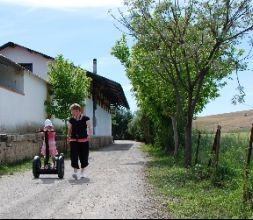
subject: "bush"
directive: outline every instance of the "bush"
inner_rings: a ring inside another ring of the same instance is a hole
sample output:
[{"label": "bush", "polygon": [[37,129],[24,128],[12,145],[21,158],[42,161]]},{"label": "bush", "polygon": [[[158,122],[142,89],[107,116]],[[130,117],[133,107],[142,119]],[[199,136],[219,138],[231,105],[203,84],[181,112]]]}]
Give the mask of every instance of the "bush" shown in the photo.
[{"label": "bush", "polygon": [[123,108],[117,109],[119,108],[117,108],[113,110],[112,117],[112,122],[113,120],[112,127],[112,132],[114,139],[123,140],[133,140],[133,136],[128,132],[128,125],[132,119],[133,117],[132,113],[129,111]]}]

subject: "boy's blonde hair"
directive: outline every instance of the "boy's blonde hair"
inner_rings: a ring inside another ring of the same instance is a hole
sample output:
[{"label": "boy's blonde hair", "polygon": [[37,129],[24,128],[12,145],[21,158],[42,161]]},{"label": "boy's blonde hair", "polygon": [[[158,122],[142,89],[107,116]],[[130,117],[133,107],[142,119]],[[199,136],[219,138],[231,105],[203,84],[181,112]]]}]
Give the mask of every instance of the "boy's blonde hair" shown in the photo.
[{"label": "boy's blonde hair", "polygon": [[75,103],[70,106],[70,110],[77,110],[81,111],[81,106],[79,104]]}]

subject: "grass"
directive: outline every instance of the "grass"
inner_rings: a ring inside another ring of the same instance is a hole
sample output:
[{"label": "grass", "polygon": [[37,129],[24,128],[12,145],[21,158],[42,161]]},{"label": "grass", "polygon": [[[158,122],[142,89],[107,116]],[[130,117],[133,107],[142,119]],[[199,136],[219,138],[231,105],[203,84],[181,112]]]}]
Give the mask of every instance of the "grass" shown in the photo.
[{"label": "grass", "polygon": [[[14,175],[16,173],[23,172],[27,171],[32,170],[32,159],[26,159],[17,163],[9,164],[0,164],[0,178],[5,175]],[[68,149],[67,154],[65,151],[64,154],[65,159],[70,159],[70,152]],[[96,149],[90,149],[90,152],[96,151]],[[51,162],[51,159],[50,160]]]},{"label": "grass", "polygon": [[[226,134],[222,136],[220,159],[219,166],[217,170],[206,167],[209,159],[209,154],[212,144],[214,135],[204,135],[201,140],[200,155],[200,163],[190,169],[185,169],[183,165],[183,154],[181,153],[176,159],[172,156],[164,154],[162,150],[149,145],[143,145],[143,151],[148,153],[153,158],[148,164],[147,172],[150,180],[164,200],[169,212],[173,218],[221,219],[230,218],[253,218],[253,209],[247,204],[243,204],[243,171],[248,143],[248,134]],[[253,174],[251,174],[253,184]],[[193,158],[194,161],[194,153]]]},{"label": "grass", "polygon": [[32,169],[32,160],[25,160],[18,163],[12,164],[1,164],[0,167],[0,177],[4,175],[13,175],[18,172],[22,172],[27,171]]},{"label": "grass", "polygon": [[[14,175],[16,173],[23,172],[27,171],[32,170],[32,159],[26,159],[17,163],[9,164],[0,164],[0,177],[6,175]],[[70,159],[70,153],[68,149],[68,153],[64,152],[64,158],[66,159]],[[51,157],[49,162],[52,162]],[[42,159],[41,158],[43,164],[43,157]]]}]

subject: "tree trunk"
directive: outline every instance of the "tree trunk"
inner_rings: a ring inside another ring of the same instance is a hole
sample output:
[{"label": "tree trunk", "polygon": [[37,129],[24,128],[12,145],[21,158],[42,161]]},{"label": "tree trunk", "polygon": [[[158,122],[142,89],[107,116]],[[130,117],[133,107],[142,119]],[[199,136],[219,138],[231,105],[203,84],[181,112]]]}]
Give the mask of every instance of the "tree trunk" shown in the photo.
[{"label": "tree trunk", "polygon": [[185,129],[185,167],[188,168],[191,166],[192,162],[192,128],[193,112],[192,108],[190,102],[191,104],[191,100],[189,97],[189,106],[187,114],[187,119]]},{"label": "tree trunk", "polygon": [[188,168],[191,166],[192,158],[192,123],[190,122],[188,123],[187,124],[187,125],[185,129],[185,167]]},{"label": "tree trunk", "polygon": [[179,146],[179,137],[178,126],[176,118],[173,116],[171,116],[172,123],[174,136],[174,156],[176,156],[178,152]]}]

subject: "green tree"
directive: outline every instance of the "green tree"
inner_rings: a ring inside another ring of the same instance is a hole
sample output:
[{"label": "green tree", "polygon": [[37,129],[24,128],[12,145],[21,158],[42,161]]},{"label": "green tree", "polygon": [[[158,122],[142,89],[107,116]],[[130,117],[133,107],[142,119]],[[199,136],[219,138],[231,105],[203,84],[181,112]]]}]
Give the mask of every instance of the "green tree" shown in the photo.
[{"label": "green tree", "polygon": [[[177,120],[181,117],[184,125],[185,153],[185,165],[190,167],[192,159],[192,123],[194,115],[204,107],[207,102],[218,96],[219,89],[223,84],[220,82],[227,77],[235,70],[239,68],[241,70],[245,68],[245,62],[239,62],[244,52],[238,48],[242,38],[246,36],[250,37],[249,32],[253,30],[253,23],[252,0],[242,0],[234,1],[226,0],[222,1],[212,0],[191,0],[180,3],[170,0],[157,1],[149,0],[130,0],[124,2],[128,9],[125,15],[122,11],[121,16],[118,21],[127,28],[135,40],[135,45],[141,48],[143,59],[150,64],[152,74],[156,73],[155,78],[159,77],[170,90],[173,95],[171,98],[174,102],[176,111],[174,113]],[[131,68],[133,63],[138,62],[134,59],[127,59],[127,68]],[[125,48],[123,53],[118,55],[127,55]],[[141,67],[143,72],[146,72],[145,66]],[[121,60],[126,63],[126,58]]]},{"label": "green tree", "polygon": [[[126,67],[128,76],[131,81],[133,87],[133,91],[141,111],[136,114],[136,118],[132,124],[131,122],[132,127],[131,130],[134,130],[133,125],[135,125],[139,128],[135,128],[139,131],[140,127],[144,131],[138,132],[141,140],[145,139],[147,143],[153,142],[153,140],[149,140],[148,136],[154,138],[154,135],[144,135],[144,133],[151,133],[144,130],[148,128],[143,121],[150,121],[152,125],[156,127],[156,139],[161,139],[160,134],[164,137],[167,133],[167,138],[170,139],[171,132],[167,132],[167,128],[164,135],[161,131],[158,135],[157,131],[161,129],[160,122],[169,121],[171,120],[171,123],[164,123],[166,124],[170,124],[175,122],[174,118],[175,106],[174,99],[171,99],[172,92],[170,87],[167,86],[157,73],[152,70],[152,66],[149,61],[145,59],[145,52],[139,45],[135,45],[130,52],[129,48],[127,46],[126,37],[127,36],[123,35],[122,39],[116,42],[115,46],[112,49],[112,54],[120,60],[122,64]],[[179,135],[178,128],[177,124],[174,124],[174,153],[176,155],[179,144]],[[171,148],[171,145],[168,145],[166,140],[163,144],[166,148]],[[171,149],[166,149],[166,151],[171,151]]]},{"label": "green tree", "polygon": [[[173,98],[173,92],[172,88],[168,86],[166,81],[159,73],[161,69],[157,68],[157,72],[153,70],[153,65],[145,57],[145,52],[140,45],[134,45],[130,53],[128,46],[127,48],[126,36],[123,35],[122,39],[116,42],[115,46],[112,49],[112,54],[117,57],[126,68],[128,77],[131,81],[138,105],[142,111],[141,115],[145,114],[145,118],[148,117],[156,132],[151,136],[160,142],[167,152],[171,152],[173,143],[167,141],[164,137],[171,140],[171,133],[174,133],[174,155],[176,155],[180,144],[180,131],[182,127],[182,122],[180,125],[180,118],[176,118],[176,108],[175,101]],[[173,128],[173,132],[169,131]],[[150,140],[147,142],[155,142]],[[145,125],[143,129],[147,128]],[[136,115],[139,116],[140,113]]]},{"label": "green tree", "polygon": [[58,55],[56,58],[54,63],[49,64],[49,71],[48,71],[50,87],[50,96],[46,103],[47,113],[52,116],[53,115],[57,118],[63,120],[67,129],[67,120],[69,116],[69,108],[71,104],[75,103],[79,103],[83,108],[85,105],[85,100],[88,96],[90,91],[90,87],[91,79],[86,76],[86,72],[82,69],[80,67],[76,67],[73,63],[65,59],[62,55]]},{"label": "green tree", "polygon": [[114,139],[129,140],[133,139],[133,137],[128,131],[128,125],[132,119],[133,117],[132,113],[130,111],[123,108],[115,108],[112,114],[112,120],[113,122],[112,127],[112,131]]},{"label": "green tree", "polygon": [[154,127],[152,122],[143,112],[139,111],[137,111],[133,116],[133,118],[129,124],[128,126],[128,130],[129,132],[135,140],[147,143],[148,144],[153,144],[153,138],[154,140],[153,133]]}]

